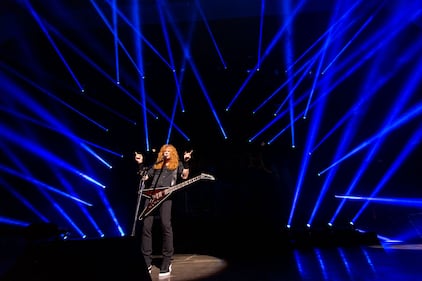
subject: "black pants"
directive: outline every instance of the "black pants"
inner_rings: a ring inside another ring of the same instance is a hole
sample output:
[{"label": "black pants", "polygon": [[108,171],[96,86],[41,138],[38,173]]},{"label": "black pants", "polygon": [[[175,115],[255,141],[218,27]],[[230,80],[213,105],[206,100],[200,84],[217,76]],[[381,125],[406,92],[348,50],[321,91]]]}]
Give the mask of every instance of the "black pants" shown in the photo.
[{"label": "black pants", "polygon": [[[164,201],[158,209],[161,224],[162,238],[162,250],[163,262],[170,262],[172,258],[174,253],[173,238],[173,233],[171,221],[171,217],[172,201],[168,199]],[[147,266],[151,265],[152,259],[152,228],[154,220],[154,212],[143,219],[142,238],[142,244],[141,249]]]}]

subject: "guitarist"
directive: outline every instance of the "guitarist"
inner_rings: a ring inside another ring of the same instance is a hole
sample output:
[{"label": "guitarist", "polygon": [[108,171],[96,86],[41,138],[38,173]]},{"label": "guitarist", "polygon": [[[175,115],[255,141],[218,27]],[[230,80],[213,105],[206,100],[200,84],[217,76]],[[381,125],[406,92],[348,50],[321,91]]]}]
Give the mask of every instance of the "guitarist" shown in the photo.
[{"label": "guitarist", "polygon": [[[162,261],[160,269],[159,277],[169,276],[171,271],[171,264],[174,252],[173,241],[173,233],[171,221],[171,215],[172,201],[169,195],[161,204],[157,209],[143,219],[141,250],[150,273],[152,266],[152,228],[154,219],[154,215],[158,214],[160,219],[162,234]],[[176,148],[170,144],[166,144],[161,147],[154,165],[148,170],[143,178],[145,182],[149,179],[150,188],[160,188],[173,186],[180,181],[188,179],[189,173],[189,162],[193,151],[188,152],[184,151],[183,161],[180,160]],[[137,153],[134,157],[138,164],[143,157]],[[166,196],[162,192],[153,195],[159,197]],[[146,199],[145,206],[148,205],[149,199]]]}]

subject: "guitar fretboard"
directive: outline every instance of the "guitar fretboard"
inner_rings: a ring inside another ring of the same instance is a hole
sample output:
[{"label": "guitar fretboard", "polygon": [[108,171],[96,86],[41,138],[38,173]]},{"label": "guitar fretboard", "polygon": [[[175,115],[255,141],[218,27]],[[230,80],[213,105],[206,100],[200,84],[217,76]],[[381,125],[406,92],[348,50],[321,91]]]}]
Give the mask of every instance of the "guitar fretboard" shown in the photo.
[{"label": "guitar fretboard", "polygon": [[192,183],[201,179],[202,176],[200,175],[198,176],[197,176],[193,178],[187,180],[181,183],[169,188],[171,191],[175,191],[176,190]]}]

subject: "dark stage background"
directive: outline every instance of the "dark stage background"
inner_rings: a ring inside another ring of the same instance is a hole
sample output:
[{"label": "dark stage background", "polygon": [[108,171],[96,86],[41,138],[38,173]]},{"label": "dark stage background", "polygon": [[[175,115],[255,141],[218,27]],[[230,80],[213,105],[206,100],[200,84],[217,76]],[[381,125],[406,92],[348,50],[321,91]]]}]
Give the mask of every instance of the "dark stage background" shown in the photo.
[{"label": "dark stage background", "polygon": [[[174,194],[175,228],[190,231],[218,231],[217,239],[240,231],[251,235],[264,232],[278,233],[286,228],[293,204],[295,209],[291,224],[293,228],[304,229],[315,209],[312,227],[325,228],[342,200],[334,195],[344,195],[362,167],[365,167],[350,195],[389,199],[370,203],[352,227],[348,224],[367,200],[346,200],[333,226],[341,228],[354,227],[393,239],[419,239],[422,229],[420,160],[422,156],[421,137],[421,43],[422,28],[419,1],[366,1],[336,6],[334,1],[293,1],[290,8],[277,1],[116,1],[118,12],[113,14],[112,1],[7,1],[0,2],[0,122],[1,130],[0,207],[1,227],[12,233],[20,233],[30,225],[51,224],[73,239],[128,236],[131,232],[137,199],[138,178],[133,157],[134,151],[144,152],[148,164],[155,160],[157,150],[166,142],[174,144],[182,155],[184,150],[194,149],[191,176],[207,173],[215,176],[216,181],[200,181]],[[317,174],[335,163],[326,173]],[[88,179],[98,181],[104,188]]]}]

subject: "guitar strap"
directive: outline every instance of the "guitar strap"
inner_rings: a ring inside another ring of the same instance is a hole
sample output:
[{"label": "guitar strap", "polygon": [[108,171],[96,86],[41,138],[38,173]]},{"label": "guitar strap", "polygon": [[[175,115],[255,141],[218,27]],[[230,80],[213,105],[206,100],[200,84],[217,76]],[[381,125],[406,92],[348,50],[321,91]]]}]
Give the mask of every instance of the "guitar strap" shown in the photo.
[{"label": "guitar strap", "polygon": [[[159,169],[154,169],[153,172],[153,184],[152,188],[155,190],[157,186],[164,169],[164,165],[162,165],[161,169],[157,170]],[[159,174],[156,173],[159,171]]]},{"label": "guitar strap", "polygon": [[169,186],[173,186],[175,185],[177,181],[177,177],[178,169],[174,169],[176,170],[173,170],[172,175],[171,185]]},{"label": "guitar strap", "polygon": [[[154,169],[154,171],[153,175],[154,183],[152,187],[154,189],[156,189],[158,182],[160,177],[163,172],[163,168],[159,170],[158,169]],[[179,169],[177,168],[171,172],[172,176],[170,186],[174,186],[177,182],[177,177]],[[157,175],[158,171],[160,173]]]}]

